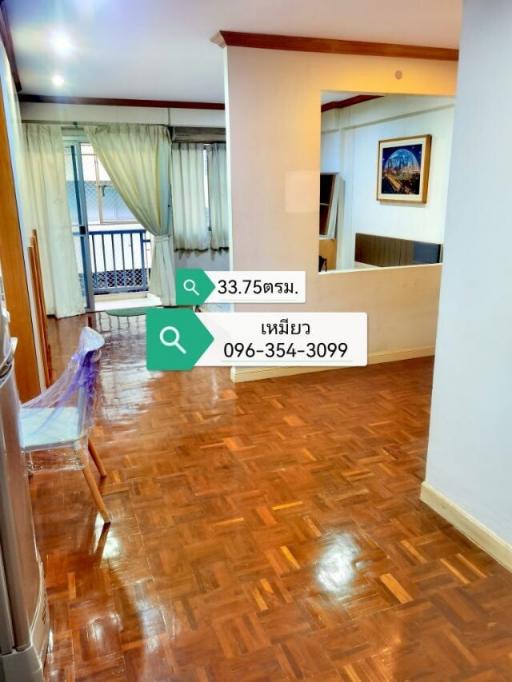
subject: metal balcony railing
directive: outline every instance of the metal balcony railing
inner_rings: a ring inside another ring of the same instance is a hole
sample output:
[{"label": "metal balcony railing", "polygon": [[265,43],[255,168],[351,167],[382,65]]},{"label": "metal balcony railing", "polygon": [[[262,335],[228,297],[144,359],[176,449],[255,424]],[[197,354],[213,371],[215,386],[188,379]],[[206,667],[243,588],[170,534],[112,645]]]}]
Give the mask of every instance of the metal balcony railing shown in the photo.
[{"label": "metal balcony railing", "polygon": [[[147,291],[151,264],[151,243],[144,229],[104,229],[89,231],[89,251],[93,288],[94,294],[99,294]],[[78,232],[73,232],[79,243],[86,237]]]}]

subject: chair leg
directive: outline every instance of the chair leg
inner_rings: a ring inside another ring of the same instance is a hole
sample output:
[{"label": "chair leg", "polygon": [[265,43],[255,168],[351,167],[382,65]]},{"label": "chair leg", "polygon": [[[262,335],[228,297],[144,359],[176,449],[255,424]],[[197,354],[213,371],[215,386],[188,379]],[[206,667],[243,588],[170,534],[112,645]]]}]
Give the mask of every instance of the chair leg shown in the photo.
[{"label": "chair leg", "polygon": [[89,464],[88,456],[86,452],[81,452],[81,459],[83,466],[83,473],[87,484],[89,488],[95,503],[104,520],[105,523],[111,523],[111,518],[98,488]]},{"label": "chair leg", "polygon": [[27,462],[26,467],[28,478],[30,479],[33,477],[34,473],[32,454],[32,452],[24,452],[25,457]]},{"label": "chair leg", "polygon": [[97,468],[101,478],[106,478],[107,474],[106,470],[100,457],[91,439],[88,439],[88,449],[91,456]]}]

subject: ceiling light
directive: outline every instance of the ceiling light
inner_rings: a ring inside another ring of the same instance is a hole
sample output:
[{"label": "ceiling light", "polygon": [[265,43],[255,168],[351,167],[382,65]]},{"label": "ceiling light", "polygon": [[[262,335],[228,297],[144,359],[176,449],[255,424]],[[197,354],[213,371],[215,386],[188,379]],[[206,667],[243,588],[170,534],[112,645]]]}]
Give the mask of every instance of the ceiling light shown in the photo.
[{"label": "ceiling light", "polygon": [[60,55],[65,56],[71,53],[73,49],[73,46],[68,36],[63,32],[59,31],[52,34],[50,41],[51,45],[55,52]]},{"label": "ceiling light", "polygon": [[57,74],[54,74],[51,79],[54,86],[59,87],[61,87],[64,83],[64,79],[61,75]]}]

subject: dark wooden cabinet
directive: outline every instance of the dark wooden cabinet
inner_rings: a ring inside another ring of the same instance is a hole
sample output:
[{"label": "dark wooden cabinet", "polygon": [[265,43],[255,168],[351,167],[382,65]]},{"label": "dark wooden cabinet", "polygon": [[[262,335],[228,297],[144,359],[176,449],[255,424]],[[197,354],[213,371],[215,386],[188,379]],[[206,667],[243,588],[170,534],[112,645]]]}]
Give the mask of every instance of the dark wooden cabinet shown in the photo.
[{"label": "dark wooden cabinet", "polygon": [[382,267],[389,267],[403,265],[427,264],[440,263],[442,259],[442,245],[433,243],[408,240],[358,233],[356,233],[355,262]]},{"label": "dark wooden cabinet", "polygon": [[[319,233],[319,252],[321,268],[319,269],[331,270],[336,268],[337,247],[336,228],[339,199],[340,185],[340,178],[338,174],[334,173],[321,173],[320,178]],[[331,231],[328,229],[331,224]],[[329,237],[329,231],[332,235]]]},{"label": "dark wooden cabinet", "polygon": [[332,204],[335,184],[336,174],[332,173],[322,173],[320,176],[320,196],[319,219],[319,235],[326,235],[328,231],[329,219],[330,212],[332,208]]}]

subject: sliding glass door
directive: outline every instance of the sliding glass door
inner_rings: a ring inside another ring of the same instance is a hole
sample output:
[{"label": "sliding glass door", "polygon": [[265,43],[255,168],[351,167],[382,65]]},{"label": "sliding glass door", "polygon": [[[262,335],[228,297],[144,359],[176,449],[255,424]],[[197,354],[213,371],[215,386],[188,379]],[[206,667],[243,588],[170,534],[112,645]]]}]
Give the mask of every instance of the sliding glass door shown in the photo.
[{"label": "sliding glass door", "polygon": [[140,295],[148,290],[152,247],[151,236],[136,220],[117,191],[90,144],[82,139],[72,140],[67,138],[65,142],[66,171],[68,199],[72,220],[76,254],[85,306],[88,311],[94,311],[95,303],[102,302],[130,298],[131,294]]},{"label": "sliding glass door", "polygon": [[81,141],[65,141],[65,150],[66,179],[68,202],[70,210],[75,246],[75,251],[85,311],[94,311],[95,307],[93,278],[92,271],[88,222],[81,147]]}]

